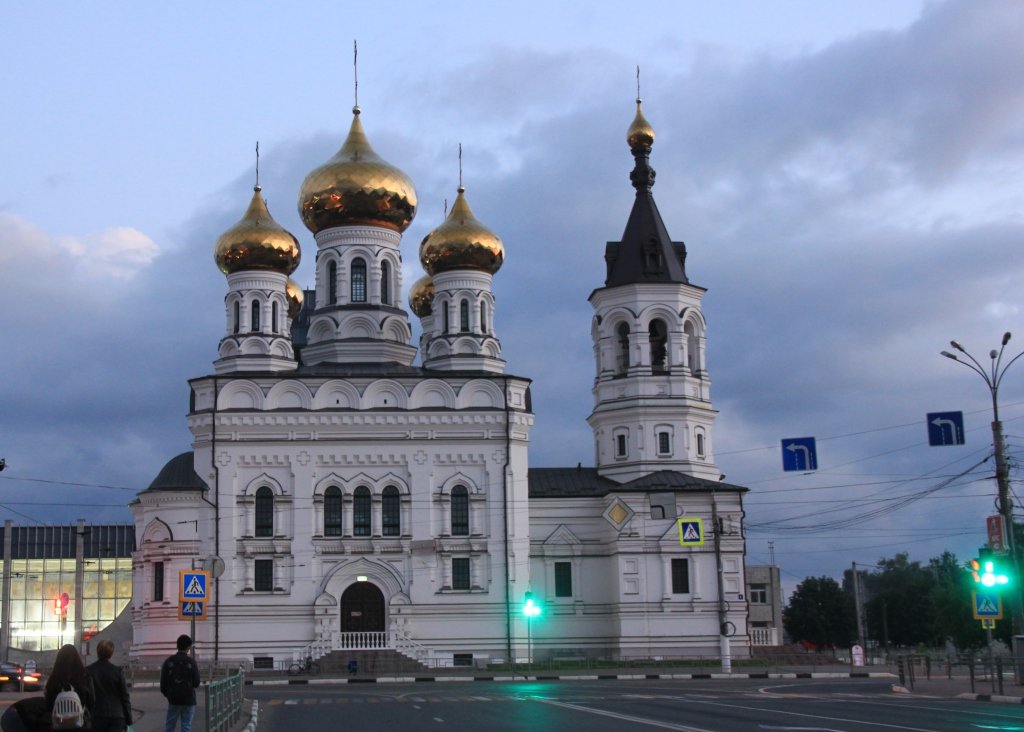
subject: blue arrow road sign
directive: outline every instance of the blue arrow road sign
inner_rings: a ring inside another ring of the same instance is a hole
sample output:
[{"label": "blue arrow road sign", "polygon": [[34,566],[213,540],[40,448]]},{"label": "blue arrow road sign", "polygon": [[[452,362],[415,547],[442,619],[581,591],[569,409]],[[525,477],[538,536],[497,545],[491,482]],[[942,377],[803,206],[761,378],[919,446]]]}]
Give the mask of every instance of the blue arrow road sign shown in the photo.
[{"label": "blue arrow road sign", "polygon": [[926,418],[927,422],[929,446],[961,445],[965,444],[963,417],[962,411],[950,412],[928,413]]},{"label": "blue arrow road sign", "polygon": [[812,471],[817,470],[817,462],[815,438],[810,437],[804,438],[790,438],[781,440],[782,448],[783,467],[784,471]]}]

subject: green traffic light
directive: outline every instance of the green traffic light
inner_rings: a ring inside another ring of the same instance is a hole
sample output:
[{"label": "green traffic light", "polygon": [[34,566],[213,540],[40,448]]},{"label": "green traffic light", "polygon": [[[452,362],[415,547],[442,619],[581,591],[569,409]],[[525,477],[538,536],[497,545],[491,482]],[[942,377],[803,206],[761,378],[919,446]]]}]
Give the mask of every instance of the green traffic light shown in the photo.
[{"label": "green traffic light", "polygon": [[523,608],[523,615],[529,618],[534,618],[540,615],[542,611],[541,607],[535,603],[532,597],[532,593],[526,593]]},{"label": "green traffic light", "polygon": [[1005,586],[1009,584],[1009,576],[1001,566],[997,566],[994,560],[986,560],[982,562],[980,577],[981,584],[987,587]]}]

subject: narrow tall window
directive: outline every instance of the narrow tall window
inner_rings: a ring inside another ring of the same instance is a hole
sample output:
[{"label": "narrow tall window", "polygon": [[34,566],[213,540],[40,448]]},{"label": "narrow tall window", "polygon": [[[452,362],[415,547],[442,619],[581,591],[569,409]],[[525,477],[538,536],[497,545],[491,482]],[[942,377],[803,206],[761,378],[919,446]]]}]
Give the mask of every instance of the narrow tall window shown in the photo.
[{"label": "narrow tall window", "polygon": [[616,457],[620,458],[624,458],[628,455],[627,434],[618,434],[616,437]]},{"label": "narrow tall window", "polygon": [[342,497],[340,489],[336,486],[329,486],[324,493],[324,536],[342,536]]},{"label": "narrow tall window", "polygon": [[272,591],[274,586],[273,581],[273,559],[256,559],[254,565],[254,590],[259,591]]},{"label": "narrow tall window", "polygon": [[670,434],[666,431],[658,432],[658,453],[662,455],[667,455],[671,453]]},{"label": "narrow tall window", "polygon": [[366,275],[367,273],[365,260],[361,258],[357,258],[352,261],[351,268],[351,302],[366,302]]},{"label": "narrow tall window", "polygon": [[555,586],[555,597],[572,597],[572,567],[571,562],[554,562]]},{"label": "narrow tall window", "polygon": [[487,306],[486,302],[480,302],[480,330],[482,334],[486,334],[488,332],[487,317]]},{"label": "narrow tall window", "polygon": [[278,302],[274,301],[272,304],[272,314],[271,327],[273,333],[279,333],[279,326],[278,322],[279,318],[279,307]]},{"label": "narrow tall window", "polygon": [[446,301],[442,301],[443,315],[443,332],[447,334],[450,332],[450,320],[449,303]]},{"label": "narrow tall window", "polygon": [[625,375],[629,367],[629,326],[625,323],[621,323],[617,329],[618,342],[617,365],[616,373],[619,375]]},{"label": "narrow tall window", "polygon": [[451,534],[454,536],[469,536],[469,508],[468,491],[466,487],[462,486],[456,486],[452,489],[451,496]]},{"label": "narrow tall window", "polygon": [[353,497],[353,535],[363,537],[371,535],[371,497],[369,489],[363,485],[355,489]]},{"label": "narrow tall window", "polygon": [[337,264],[335,261],[331,261],[328,265],[328,271],[327,275],[328,279],[328,300],[329,304],[337,304]]},{"label": "narrow tall window", "polygon": [[390,264],[386,261],[382,261],[381,266],[381,278],[380,282],[381,302],[382,304],[389,305],[391,300],[390,293],[391,289],[390,284]]},{"label": "narrow tall window", "polygon": [[705,457],[705,437],[703,433],[697,433],[696,438],[697,453],[698,457]]},{"label": "narrow tall window", "polygon": [[649,334],[650,356],[652,373],[658,374],[667,372],[667,327],[664,321],[656,319],[649,324]]},{"label": "narrow tall window", "polygon": [[460,303],[460,332],[467,332],[470,330],[469,317],[469,301],[464,299]]},{"label": "narrow tall window", "polygon": [[688,563],[688,559],[671,559],[671,568],[672,594],[688,594],[690,590]]},{"label": "narrow tall window", "polygon": [[260,318],[260,305],[259,301],[254,299],[251,303],[251,332],[259,332],[261,327]]},{"label": "narrow tall window", "polygon": [[470,574],[470,558],[452,558],[452,590],[469,590],[471,587]]},{"label": "narrow tall window", "polygon": [[398,489],[394,486],[388,486],[383,490],[382,497],[382,534],[385,536],[400,536],[400,495]]},{"label": "narrow tall window", "polygon": [[233,332],[236,334],[240,332],[241,323],[240,322],[241,317],[240,310],[240,302],[236,300],[233,306]]},{"label": "narrow tall window", "polygon": [[164,562],[160,561],[153,564],[153,588],[152,595],[153,601],[162,601],[164,598]]},{"label": "narrow tall window", "polygon": [[255,498],[255,537],[266,537],[273,536],[274,532],[274,503],[273,492],[269,487],[263,486],[257,490]]}]

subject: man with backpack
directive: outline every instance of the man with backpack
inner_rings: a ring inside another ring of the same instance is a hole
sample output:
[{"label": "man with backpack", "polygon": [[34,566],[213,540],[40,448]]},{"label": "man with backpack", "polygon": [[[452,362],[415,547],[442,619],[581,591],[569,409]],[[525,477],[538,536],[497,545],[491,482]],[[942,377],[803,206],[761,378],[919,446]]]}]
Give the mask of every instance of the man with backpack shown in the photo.
[{"label": "man with backpack", "polygon": [[165,725],[165,732],[175,732],[179,717],[181,721],[181,732],[191,732],[192,721],[195,713],[196,701],[195,689],[200,686],[200,675],[198,666],[193,658],[187,654],[192,645],[192,639],[186,634],[179,636],[176,643],[177,653],[167,658],[161,667],[160,690],[168,701],[168,708]]}]

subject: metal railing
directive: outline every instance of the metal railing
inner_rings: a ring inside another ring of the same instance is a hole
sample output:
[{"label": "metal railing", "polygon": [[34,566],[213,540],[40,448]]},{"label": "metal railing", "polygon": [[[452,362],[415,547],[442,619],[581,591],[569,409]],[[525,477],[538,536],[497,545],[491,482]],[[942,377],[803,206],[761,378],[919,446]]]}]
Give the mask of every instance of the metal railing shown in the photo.
[{"label": "metal railing", "polygon": [[244,676],[241,672],[223,679],[210,681],[205,687],[205,708],[206,728],[207,732],[221,732],[229,729],[240,720],[244,698]]}]

